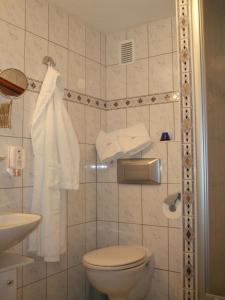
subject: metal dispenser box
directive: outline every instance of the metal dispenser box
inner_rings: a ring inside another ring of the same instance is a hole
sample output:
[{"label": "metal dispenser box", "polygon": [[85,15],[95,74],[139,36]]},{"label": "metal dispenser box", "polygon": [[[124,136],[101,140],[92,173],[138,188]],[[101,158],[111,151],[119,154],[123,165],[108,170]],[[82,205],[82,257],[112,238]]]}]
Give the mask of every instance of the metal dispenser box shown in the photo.
[{"label": "metal dispenser box", "polygon": [[119,159],[117,162],[117,179],[118,183],[125,184],[143,184],[156,185],[161,183],[161,160],[157,158],[150,158],[152,159],[145,158],[142,158],[138,159]]}]

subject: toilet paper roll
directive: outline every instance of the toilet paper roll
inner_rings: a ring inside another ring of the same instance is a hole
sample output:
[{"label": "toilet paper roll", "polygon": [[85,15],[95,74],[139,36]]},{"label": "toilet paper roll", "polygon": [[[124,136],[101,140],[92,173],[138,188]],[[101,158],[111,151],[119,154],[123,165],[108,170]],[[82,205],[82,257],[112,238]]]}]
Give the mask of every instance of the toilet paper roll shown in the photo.
[{"label": "toilet paper roll", "polygon": [[168,205],[165,203],[163,203],[163,212],[165,216],[169,219],[179,219],[177,218],[181,217],[182,209],[181,201],[178,201],[176,204],[176,211],[172,212],[169,209],[169,205]]}]

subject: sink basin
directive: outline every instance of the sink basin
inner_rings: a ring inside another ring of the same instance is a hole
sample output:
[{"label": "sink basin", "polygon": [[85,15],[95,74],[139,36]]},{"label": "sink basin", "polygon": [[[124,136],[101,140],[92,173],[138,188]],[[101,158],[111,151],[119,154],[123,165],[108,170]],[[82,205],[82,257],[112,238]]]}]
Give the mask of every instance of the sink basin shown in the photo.
[{"label": "sink basin", "polygon": [[40,222],[42,217],[39,215],[34,214],[18,213],[3,213],[5,214],[0,214],[0,252],[1,252],[10,248],[20,242],[30,233],[37,227]]}]

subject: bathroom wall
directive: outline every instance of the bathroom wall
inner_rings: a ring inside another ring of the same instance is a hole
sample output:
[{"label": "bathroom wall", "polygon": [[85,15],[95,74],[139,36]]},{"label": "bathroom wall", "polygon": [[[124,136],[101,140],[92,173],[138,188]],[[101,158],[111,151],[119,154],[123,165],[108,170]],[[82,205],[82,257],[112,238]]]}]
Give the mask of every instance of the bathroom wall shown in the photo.
[{"label": "bathroom wall", "polygon": [[[118,244],[133,244],[144,245],[154,253],[155,265],[155,270],[152,289],[147,299],[151,300],[172,299],[181,299],[182,291],[181,279],[182,263],[182,241],[181,220],[169,220],[162,214],[162,203],[168,195],[181,191],[182,174],[181,169],[181,140],[180,117],[180,102],[176,93],[179,89],[179,84],[177,66],[177,50],[175,16],[143,25],[137,28],[133,28],[126,32],[108,34],[106,38],[106,95],[107,101],[113,109],[107,111],[106,129],[109,131],[130,126],[139,121],[144,122],[153,142],[152,146],[137,156],[145,158],[162,158],[162,184],[158,186],[124,185],[117,184],[115,163],[107,165],[107,168],[98,169],[97,202],[97,247]],[[135,63],[127,65],[119,65],[118,43],[126,39],[135,39],[136,55]],[[162,131],[168,131],[172,140],[168,142],[160,142],[160,136]]]},{"label": "bathroom wall", "polygon": [[[71,90],[94,97],[105,98],[105,90],[102,79],[105,71],[105,39],[104,35],[80,24],[76,17],[69,16],[60,9],[42,0],[0,0],[0,69],[11,68],[17,68],[25,72],[27,76],[35,80],[33,84],[38,85],[38,81],[42,81],[46,71],[46,66],[42,64],[43,57],[48,54],[56,60],[56,67],[62,75],[66,87]],[[70,192],[64,196],[68,201],[68,251],[59,264],[44,263],[42,259],[35,259],[35,263],[18,270],[18,300],[52,300],[83,299],[88,292],[85,281],[84,271],[81,265],[82,256],[86,251],[96,248],[96,154],[94,146],[95,138],[104,120],[104,112],[99,109],[70,101],[65,101],[66,105],[79,138],[81,153],[81,165],[80,188],[79,192]],[[13,102],[12,129],[0,129],[0,143],[1,155],[7,154],[7,145],[24,145],[26,152],[26,166],[22,177],[11,178],[5,174],[5,161],[0,162],[0,212],[6,211],[23,212],[28,211],[31,203],[33,179],[33,158],[30,134],[32,115],[38,94],[30,87],[24,96]],[[26,253],[26,242],[13,249],[18,253]]]},{"label": "bathroom wall", "polygon": [[[78,135],[81,149],[81,187],[79,192],[70,192],[64,196],[68,202],[68,253],[62,257],[61,264],[47,264],[37,258],[35,264],[18,270],[18,300],[58,300],[91,298],[81,263],[82,254],[93,248],[115,244],[142,244],[154,252],[156,264],[152,291],[147,299],[181,299],[181,221],[168,221],[162,213],[162,203],[166,196],[181,190],[181,144],[180,121],[180,103],[176,93],[179,89],[177,65],[175,18],[160,20],[131,29],[126,32],[104,34],[94,31],[63,11],[43,0],[0,0],[0,69],[12,67],[25,71],[26,75],[35,80],[35,84],[43,80],[47,68],[40,62],[47,53],[56,60],[57,67],[63,76],[66,88],[79,94],[87,100],[86,105],[71,101],[65,102]],[[138,121],[143,121],[150,133],[153,143],[151,147],[139,155],[143,157],[160,157],[162,161],[162,184],[157,186],[117,185],[116,180],[116,164],[111,164],[105,170],[98,162],[98,170],[96,175],[96,155],[94,144],[98,131],[102,128],[109,131],[129,126]],[[32,151],[30,133],[32,114],[38,94],[36,88],[30,87],[23,97],[13,102],[12,129],[0,129],[0,142],[1,154],[6,153],[8,145],[22,144],[27,152],[27,163],[22,178],[9,178],[4,172],[6,162],[0,162],[0,211],[28,211],[31,200],[33,179],[32,172]],[[135,63],[125,66],[118,65],[118,41],[133,38],[136,46]],[[104,110],[88,105],[89,96],[105,100],[112,109]],[[172,138],[170,142],[159,142],[161,131],[168,131]],[[26,242],[13,249],[19,253],[26,253]]]}]

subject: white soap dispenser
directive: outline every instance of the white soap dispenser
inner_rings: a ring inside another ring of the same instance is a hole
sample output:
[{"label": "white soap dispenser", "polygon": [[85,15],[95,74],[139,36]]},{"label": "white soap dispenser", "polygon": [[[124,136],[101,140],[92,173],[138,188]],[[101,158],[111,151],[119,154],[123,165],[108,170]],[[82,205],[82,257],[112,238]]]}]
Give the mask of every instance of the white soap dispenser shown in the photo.
[{"label": "white soap dispenser", "polygon": [[7,172],[12,176],[21,176],[22,172],[22,170],[25,166],[25,151],[23,147],[21,146],[10,146],[8,149],[8,157],[7,168]]}]

